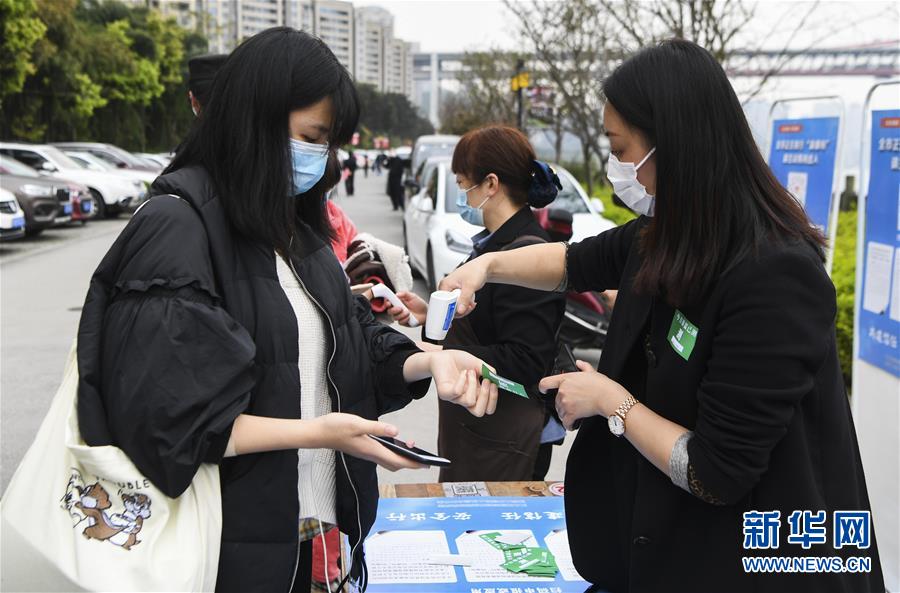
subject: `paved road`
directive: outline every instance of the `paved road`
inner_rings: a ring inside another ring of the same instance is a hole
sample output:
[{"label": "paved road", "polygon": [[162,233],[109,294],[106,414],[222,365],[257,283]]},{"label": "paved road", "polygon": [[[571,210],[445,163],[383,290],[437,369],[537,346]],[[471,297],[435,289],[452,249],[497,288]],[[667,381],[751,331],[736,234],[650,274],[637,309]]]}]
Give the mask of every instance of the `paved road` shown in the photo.
[{"label": "paved road", "polygon": [[[85,226],[51,230],[36,238],[0,245],[0,445],[0,493],[4,489],[33,438],[61,379],[64,363],[76,333],[80,310],[92,272],[128,220],[94,221]],[[389,200],[384,193],[385,177],[357,175],[357,196],[346,198],[342,187],[337,202],[348,212],[360,231],[366,231],[397,244],[402,244],[402,219],[400,214],[391,212]],[[433,392],[406,408],[384,417],[400,426],[402,436],[414,440],[423,448],[436,452],[437,414],[436,396]],[[380,474],[385,482],[424,482],[437,480],[436,469]],[[571,434],[564,447],[556,447],[549,479],[562,479],[565,455],[571,442]],[[428,294],[419,280],[416,290],[424,296]],[[418,331],[400,329],[415,339]]]},{"label": "paved road", "polygon": [[81,308],[92,272],[128,220],[92,221],[87,226],[48,230],[35,239],[27,239],[4,245],[0,250],[0,440],[0,491],[4,490],[25,451],[30,444],[60,382],[65,361],[75,336]]}]

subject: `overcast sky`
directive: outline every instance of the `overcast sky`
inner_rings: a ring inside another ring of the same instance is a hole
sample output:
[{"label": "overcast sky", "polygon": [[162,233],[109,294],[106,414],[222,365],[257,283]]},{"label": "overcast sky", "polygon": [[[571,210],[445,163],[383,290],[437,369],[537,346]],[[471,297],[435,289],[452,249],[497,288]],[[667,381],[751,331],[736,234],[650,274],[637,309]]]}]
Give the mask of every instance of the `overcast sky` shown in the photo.
[{"label": "overcast sky", "polygon": [[[889,1],[811,1],[763,0],[756,5],[756,19],[747,29],[739,45],[760,46],[769,49],[819,47],[840,47],[900,39],[900,3]],[[392,12],[395,17],[395,35],[407,41],[420,43],[421,51],[472,51],[496,48],[516,48],[518,43],[515,22],[500,0],[355,0],[356,5],[379,5]],[[748,113],[758,134],[765,133],[768,102],[776,98],[833,94],[841,95],[847,107],[849,120],[856,122],[864,96],[876,79],[865,77],[776,77],[769,82]],[[896,103],[897,87],[889,87],[876,95],[876,104]],[[806,111],[809,107],[802,104],[792,104],[788,112],[779,112],[780,117],[800,115],[796,110]],[[734,84],[740,95],[743,87],[752,87],[752,81],[737,79]],[[797,32],[797,22],[811,10],[805,27]],[[829,105],[815,106],[816,111],[828,110]]]},{"label": "overcast sky", "polygon": [[[394,13],[396,37],[420,44],[422,51],[470,51],[494,47],[513,48],[517,43],[514,21],[500,0],[356,0],[355,5],[379,5]],[[855,44],[870,41],[898,39],[900,35],[900,10],[894,1],[843,1],[819,2],[807,28],[791,38],[794,43],[807,45],[820,42],[823,47]],[[759,2],[757,9],[757,21],[749,32],[756,42],[760,35],[766,35],[766,43],[775,48],[782,47],[795,28],[796,22],[814,2],[777,0]]]}]

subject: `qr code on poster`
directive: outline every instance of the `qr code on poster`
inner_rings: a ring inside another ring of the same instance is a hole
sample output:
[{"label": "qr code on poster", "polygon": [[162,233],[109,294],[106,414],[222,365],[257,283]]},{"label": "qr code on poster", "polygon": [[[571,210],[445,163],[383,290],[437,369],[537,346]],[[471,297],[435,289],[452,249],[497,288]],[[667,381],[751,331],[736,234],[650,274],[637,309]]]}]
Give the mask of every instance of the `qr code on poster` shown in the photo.
[{"label": "qr code on poster", "polygon": [[489,496],[485,482],[452,482],[443,484],[445,496],[450,497],[466,497]]}]

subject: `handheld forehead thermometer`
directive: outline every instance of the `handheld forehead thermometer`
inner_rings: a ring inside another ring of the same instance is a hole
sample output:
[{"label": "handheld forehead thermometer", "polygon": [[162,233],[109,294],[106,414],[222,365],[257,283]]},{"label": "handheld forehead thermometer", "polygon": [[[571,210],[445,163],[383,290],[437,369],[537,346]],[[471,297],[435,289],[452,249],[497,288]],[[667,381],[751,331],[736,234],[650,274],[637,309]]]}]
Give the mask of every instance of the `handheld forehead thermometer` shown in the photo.
[{"label": "handheld forehead thermometer", "polygon": [[374,297],[379,298],[383,298],[389,301],[394,306],[400,308],[408,313],[409,313],[408,323],[410,327],[415,327],[419,326],[418,320],[414,315],[409,312],[407,308],[392,290],[384,284],[374,284],[371,289]]},{"label": "handheld forehead thermometer", "polygon": [[425,335],[430,339],[439,341],[444,340],[453,320],[456,309],[457,301],[461,293],[460,289],[456,289],[452,291],[436,291],[431,294],[429,301],[429,306],[425,326]]}]

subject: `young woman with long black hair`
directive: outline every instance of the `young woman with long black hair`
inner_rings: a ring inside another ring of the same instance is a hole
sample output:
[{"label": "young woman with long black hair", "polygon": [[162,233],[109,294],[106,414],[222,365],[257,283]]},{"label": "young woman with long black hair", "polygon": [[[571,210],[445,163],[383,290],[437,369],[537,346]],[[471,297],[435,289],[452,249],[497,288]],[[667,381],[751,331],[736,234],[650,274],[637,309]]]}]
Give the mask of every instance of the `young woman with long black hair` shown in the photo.
[{"label": "young woman with long black hair", "polygon": [[[441,283],[441,289],[461,288],[460,315],[470,310],[472,294],[489,281],[547,290],[620,290],[599,370],[579,362],[580,372],[544,378],[542,390],[558,389],[555,406],[568,429],[582,421],[568,460],[565,496],[570,545],[577,570],[602,591],[885,591],[873,530],[867,547],[836,546],[834,511],[870,511],[865,480],[836,352],[834,287],[823,267],[824,239],[795,200],[776,180],[758,150],[738,100],[724,72],[709,52],[691,42],[672,40],[644,50],[624,61],[602,85],[607,99],[604,122],[611,145],[608,175],[618,196],[641,216],[636,220],[575,245],[548,244],[483,255],[455,271]],[[869,557],[871,572],[753,572],[742,559],[766,556]],[[827,542],[805,546],[788,541],[788,535],[808,533],[815,542],[820,520]],[[814,513],[812,521],[791,518],[795,511]]]},{"label": "young woman with long black hair", "polygon": [[155,485],[174,498],[187,487],[201,462],[220,463],[223,524],[217,589],[221,591],[306,591],[309,587],[309,538],[325,524],[338,524],[351,540],[349,573],[366,583],[361,543],[373,521],[377,502],[376,463],[390,469],[419,467],[370,439],[368,435],[396,436],[397,429],[376,419],[424,395],[433,376],[439,397],[481,415],[495,407],[497,389],[476,377],[482,361],[461,352],[422,353],[410,340],[374,320],[367,304],[351,295],[344,273],[330,247],[323,185],[337,181],[324,173],[338,146],[349,140],[358,120],[358,98],[348,73],[322,41],[290,28],[272,28],[247,40],[230,55],[216,76],[210,99],[169,168],[152,186],[152,197],[134,216],[95,272],[83,312],[78,337],[80,431],[88,445],[117,444]]}]

